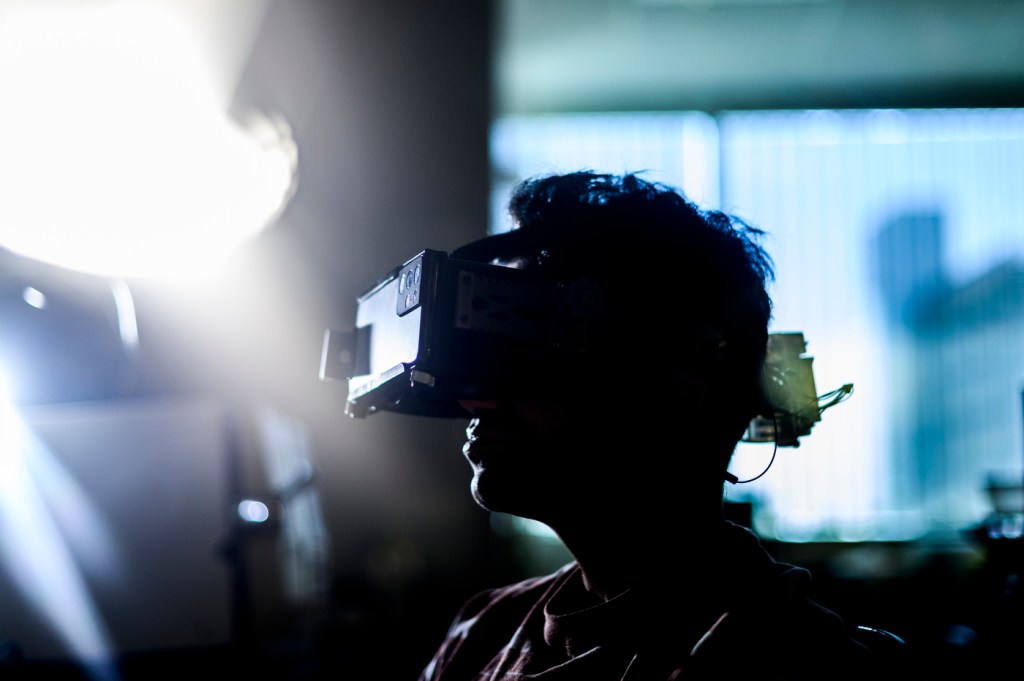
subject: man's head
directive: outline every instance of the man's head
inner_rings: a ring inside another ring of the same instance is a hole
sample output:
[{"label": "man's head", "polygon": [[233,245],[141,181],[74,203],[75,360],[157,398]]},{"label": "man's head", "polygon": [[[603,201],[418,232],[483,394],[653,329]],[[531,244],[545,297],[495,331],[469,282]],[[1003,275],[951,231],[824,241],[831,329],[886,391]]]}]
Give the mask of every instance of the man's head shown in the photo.
[{"label": "man's head", "polygon": [[[582,172],[527,180],[514,189],[509,206],[515,229],[464,246],[452,256],[536,270],[566,284],[581,281],[597,283],[602,304],[589,326],[586,352],[545,368],[549,375],[538,376],[536,402],[525,409],[551,445],[559,447],[625,446],[645,440],[632,416],[674,420],[664,434],[679,449],[701,449],[701,459],[687,464],[720,484],[731,453],[749,420],[761,409],[760,375],[767,341],[771,304],[766,287],[772,275],[771,261],[756,242],[762,232],[720,212],[701,210],[673,189],[632,175],[618,176]],[[572,462],[564,473],[585,475],[579,461],[604,473],[624,474],[611,453],[609,466],[595,460],[593,453],[588,457],[565,457]],[[549,417],[572,423],[561,431],[537,416],[542,412],[562,415]],[[486,413],[487,404],[477,403],[470,408]],[[559,375],[572,376],[568,385]]]}]

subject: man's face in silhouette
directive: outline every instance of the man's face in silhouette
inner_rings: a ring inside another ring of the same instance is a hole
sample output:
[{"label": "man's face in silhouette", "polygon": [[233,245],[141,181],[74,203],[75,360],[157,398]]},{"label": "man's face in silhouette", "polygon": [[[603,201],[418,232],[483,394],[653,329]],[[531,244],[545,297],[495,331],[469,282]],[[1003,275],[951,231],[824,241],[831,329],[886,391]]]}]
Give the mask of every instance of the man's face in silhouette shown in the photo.
[{"label": "man's face in silhouette", "polygon": [[566,513],[585,508],[610,494],[615,485],[622,493],[629,477],[615,460],[626,455],[614,442],[622,439],[614,436],[598,437],[599,433],[608,433],[607,414],[602,415],[592,401],[578,397],[570,401],[550,397],[543,400],[462,400],[462,405],[473,417],[466,430],[467,440],[462,450],[473,471],[472,492],[477,504],[489,510],[510,513],[543,521],[555,521]]},{"label": "man's face in silhouette", "polygon": [[[577,480],[587,477],[590,467],[579,454],[592,437],[586,423],[587,413],[595,409],[572,382],[562,382],[558,388],[551,387],[556,381],[546,376],[536,376],[533,381],[538,393],[530,398],[499,396],[483,399],[459,400],[471,417],[463,452],[473,471],[471,487],[474,498],[481,507],[493,511],[510,513],[543,521],[561,513],[563,507],[577,503]],[[524,268],[524,261],[516,258],[499,259],[491,263],[517,269]]]},{"label": "man's face in silhouette", "polygon": [[663,446],[664,429],[672,425],[667,418],[672,408],[668,405],[647,407],[644,414],[624,413],[614,394],[614,386],[587,385],[561,394],[548,394],[533,400],[465,400],[461,403],[473,416],[467,428],[467,441],[462,450],[473,471],[472,490],[475,500],[484,508],[555,524],[568,517],[581,517],[596,509],[625,504],[643,504],[644,496],[662,494],[662,484],[678,489],[678,471],[673,470],[677,453]]}]

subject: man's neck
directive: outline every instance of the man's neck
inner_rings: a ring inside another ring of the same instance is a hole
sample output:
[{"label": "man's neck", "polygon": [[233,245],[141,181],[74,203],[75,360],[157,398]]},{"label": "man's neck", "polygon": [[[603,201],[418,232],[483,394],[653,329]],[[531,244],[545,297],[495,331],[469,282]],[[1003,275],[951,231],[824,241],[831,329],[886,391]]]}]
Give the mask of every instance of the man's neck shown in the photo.
[{"label": "man's neck", "polygon": [[676,517],[670,523],[661,518],[654,521],[632,521],[621,518],[610,518],[601,523],[590,520],[584,524],[554,528],[580,566],[587,590],[602,600],[609,600],[639,583],[657,577],[660,572],[677,572],[694,562],[693,557],[702,553],[701,549],[716,541],[721,532],[723,521],[721,514],[714,514],[698,519],[692,515],[683,523]]}]

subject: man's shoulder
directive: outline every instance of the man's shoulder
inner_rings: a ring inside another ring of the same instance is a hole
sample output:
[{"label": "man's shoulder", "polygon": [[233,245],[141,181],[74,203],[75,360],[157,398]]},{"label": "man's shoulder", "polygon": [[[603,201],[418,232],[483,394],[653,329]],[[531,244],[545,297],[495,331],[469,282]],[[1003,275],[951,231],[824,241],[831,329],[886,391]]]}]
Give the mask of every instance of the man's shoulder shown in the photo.
[{"label": "man's shoulder", "polygon": [[854,665],[868,656],[869,650],[856,639],[848,622],[838,613],[813,599],[806,590],[811,573],[801,568],[778,563],[773,566],[772,575],[758,584],[756,590],[745,592],[744,597],[735,601],[704,636],[693,652],[702,657],[729,659],[742,650],[748,657],[765,663],[786,661],[787,666],[796,660],[811,660],[825,657],[837,661],[845,660]]},{"label": "man's shoulder", "polygon": [[748,659],[788,661],[816,658],[822,655],[838,660],[860,660],[868,651],[854,636],[851,627],[842,615],[815,600],[811,591],[812,573],[804,568],[777,561],[761,546],[758,538],[746,528],[728,526],[723,536],[728,565],[723,567],[716,588],[723,598],[716,620],[692,651],[697,656],[718,659],[733,659],[741,650]]}]

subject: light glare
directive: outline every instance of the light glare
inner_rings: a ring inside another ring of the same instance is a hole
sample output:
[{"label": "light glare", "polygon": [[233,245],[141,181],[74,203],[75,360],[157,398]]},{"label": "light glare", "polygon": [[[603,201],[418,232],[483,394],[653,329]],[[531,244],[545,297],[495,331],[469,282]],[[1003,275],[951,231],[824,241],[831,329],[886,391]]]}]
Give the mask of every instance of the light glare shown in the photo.
[{"label": "light glare", "polygon": [[265,503],[255,500],[247,499],[242,501],[238,505],[238,514],[244,521],[254,523],[261,523],[267,521],[270,515],[269,509]]},{"label": "light glare", "polygon": [[76,659],[86,663],[86,673],[97,681],[115,681],[118,677],[109,664],[112,648],[109,635],[76,560],[74,548],[85,548],[106,564],[116,561],[117,553],[114,545],[106,540],[105,528],[89,502],[43,444],[29,432],[13,407],[0,390],[0,525],[7,530],[0,534],[0,569],[8,574],[24,597],[65,643]]},{"label": "light glare", "polygon": [[38,309],[44,309],[46,305],[46,296],[36,288],[30,286],[23,289],[22,297],[27,304]]},{"label": "light glare", "polygon": [[203,62],[193,34],[170,14],[140,3],[89,3],[87,7],[69,5],[25,6],[0,21],[0,85],[5,93],[0,122],[0,242],[15,252],[58,265],[94,273],[130,277],[176,276],[206,273],[219,263],[241,242],[259,232],[283,208],[294,179],[295,149],[286,125],[261,118],[257,134],[228,119],[210,82],[212,70]]}]

